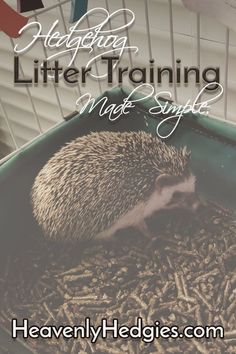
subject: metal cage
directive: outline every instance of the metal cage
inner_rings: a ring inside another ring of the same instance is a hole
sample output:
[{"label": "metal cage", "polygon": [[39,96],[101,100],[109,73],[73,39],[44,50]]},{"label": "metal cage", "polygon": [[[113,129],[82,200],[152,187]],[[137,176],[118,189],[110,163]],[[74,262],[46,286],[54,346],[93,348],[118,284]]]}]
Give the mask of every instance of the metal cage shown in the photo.
[{"label": "metal cage", "polygon": [[[141,32],[143,30],[143,35],[147,38],[146,43],[149,58],[153,58],[156,44],[155,34],[151,24],[151,15],[153,11],[152,7],[160,5],[164,6],[163,1],[153,0],[143,0],[142,4],[144,11],[139,11],[139,21],[142,16]],[[228,114],[229,105],[228,92],[229,85],[230,45],[230,30],[224,27],[224,42],[220,42],[224,49],[224,70],[222,82],[225,89],[224,97],[221,101],[221,113],[217,118],[231,121],[233,119]],[[176,31],[175,10],[175,6],[176,0],[169,0],[165,2],[168,10],[167,27],[166,40],[170,55],[169,61],[171,62],[173,69],[175,69],[177,55],[176,52],[176,42],[175,37],[180,34]],[[192,27],[193,31],[189,35],[193,48],[194,61],[199,69],[202,65],[202,45],[208,41],[201,32],[201,25],[202,17],[198,14],[191,14]],[[44,9],[33,12],[29,14],[30,19],[39,21],[45,13],[49,14],[56,10],[60,17],[60,21],[64,31],[68,34],[68,10],[70,6],[70,0],[56,0],[50,7],[50,4]],[[24,144],[19,143],[17,140],[14,127],[11,121],[4,97],[0,96],[0,108],[1,114],[0,118],[4,123],[7,130],[9,144],[12,149],[12,153],[4,158],[1,162],[3,162],[16,152],[21,149]],[[35,99],[30,86],[25,88],[31,113],[32,119],[34,119],[36,132],[34,138],[35,138],[52,127],[43,127],[40,115],[35,103]],[[51,83],[50,85],[53,91],[55,102],[55,116],[57,117],[51,126],[53,126],[61,121],[68,113],[67,109],[65,113],[64,102],[65,98],[61,92],[60,86]],[[134,5],[134,1],[130,0],[112,1],[114,0],[104,0],[97,2],[99,6],[104,6],[109,12],[114,4],[118,7],[128,8]],[[94,84],[94,88],[93,96],[99,96],[106,88],[102,82],[99,81]],[[86,91],[79,83],[70,91],[76,97]],[[182,102],[178,94],[179,88],[174,77],[173,94],[176,103]],[[9,39],[2,34],[4,42],[9,41],[13,56],[13,50],[16,40]],[[136,59],[131,52],[127,54],[129,59],[131,66]],[[129,41],[132,45],[133,38],[131,38],[129,31],[125,31]],[[42,45],[42,52],[44,57],[48,56],[46,48]],[[20,65],[20,75],[25,76],[24,68]],[[96,71],[99,72],[99,67],[96,62]],[[88,6],[92,7],[94,3],[90,2]],[[127,22],[127,18],[125,15],[123,20]],[[75,107],[71,107],[72,112]],[[30,143],[33,139],[28,139]],[[90,25],[88,18],[88,26]]]}]

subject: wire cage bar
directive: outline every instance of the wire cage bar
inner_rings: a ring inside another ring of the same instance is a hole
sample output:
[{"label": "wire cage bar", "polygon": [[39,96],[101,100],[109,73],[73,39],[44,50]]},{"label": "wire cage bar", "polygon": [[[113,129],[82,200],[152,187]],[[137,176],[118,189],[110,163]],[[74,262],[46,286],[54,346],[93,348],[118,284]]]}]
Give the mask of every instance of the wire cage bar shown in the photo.
[{"label": "wire cage bar", "polygon": [[230,32],[228,28],[226,28],[226,36],[225,53],[225,72],[224,87],[225,91],[224,92],[224,116],[225,120],[227,120],[228,104],[228,81],[229,75],[228,77],[229,71],[229,46]]},{"label": "wire cage bar", "polygon": [[174,98],[176,103],[178,103],[177,93],[176,76],[176,68],[175,53],[174,34],[173,14],[173,7],[172,0],[168,0],[169,2],[169,13],[170,31],[170,37],[171,55],[173,72],[173,76],[174,94]]}]

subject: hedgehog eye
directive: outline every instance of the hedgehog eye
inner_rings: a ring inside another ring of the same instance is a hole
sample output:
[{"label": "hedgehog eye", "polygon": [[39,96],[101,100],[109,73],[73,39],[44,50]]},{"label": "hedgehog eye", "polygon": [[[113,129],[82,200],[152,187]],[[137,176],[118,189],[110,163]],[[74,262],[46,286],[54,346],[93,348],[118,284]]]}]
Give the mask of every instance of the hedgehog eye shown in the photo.
[{"label": "hedgehog eye", "polygon": [[175,202],[173,203],[178,202],[183,198],[183,193],[181,192],[177,192],[179,191],[175,192],[174,192],[172,196],[171,202]]}]

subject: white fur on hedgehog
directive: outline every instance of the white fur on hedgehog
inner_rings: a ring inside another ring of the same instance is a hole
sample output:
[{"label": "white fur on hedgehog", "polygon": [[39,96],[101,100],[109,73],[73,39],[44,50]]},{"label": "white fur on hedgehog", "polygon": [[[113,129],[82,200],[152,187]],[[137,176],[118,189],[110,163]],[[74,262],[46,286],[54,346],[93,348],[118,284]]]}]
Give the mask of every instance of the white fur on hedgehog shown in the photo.
[{"label": "white fur on hedgehog", "polygon": [[[123,227],[138,226],[145,234],[147,230],[144,219],[156,210],[161,209],[169,203],[173,194],[177,190],[186,193],[194,192],[195,178],[191,175],[186,173],[188,162],[188,156],[184,149],[178,150],[173,147],[168,146],[158,138],[144,132],[99,132],[80,137],[67,144],[51,158],[36,177],[32,190],[32,203],[34,216],[48,238],[53,240],[72,241],[96,238],[108,238],[117,230]],[[168,188],[164,194],[154,186],[159,175],[167,175],[180,177],[177,184]]]}]

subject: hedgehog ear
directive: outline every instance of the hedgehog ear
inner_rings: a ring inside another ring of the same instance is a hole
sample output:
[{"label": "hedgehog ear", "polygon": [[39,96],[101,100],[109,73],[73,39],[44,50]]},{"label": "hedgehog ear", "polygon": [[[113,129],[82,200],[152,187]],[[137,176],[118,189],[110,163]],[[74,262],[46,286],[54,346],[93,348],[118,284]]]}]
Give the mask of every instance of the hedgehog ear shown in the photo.
[{"label": "hedgehog ear", "polygon": [[159,192],[161,192],[164,186],[168,185],[168,180],[169,180],[171,176],[167,174],[163,174],[159,175],[156,179],[155,184],[155,189]]},{"label": "hedgehog ear", "polygon": [[191,151],[187,149],[187,146],[184,146],[182,150],[182,153],[183,157],[187,158],[188,159],[189,159],[191,155]]}]

